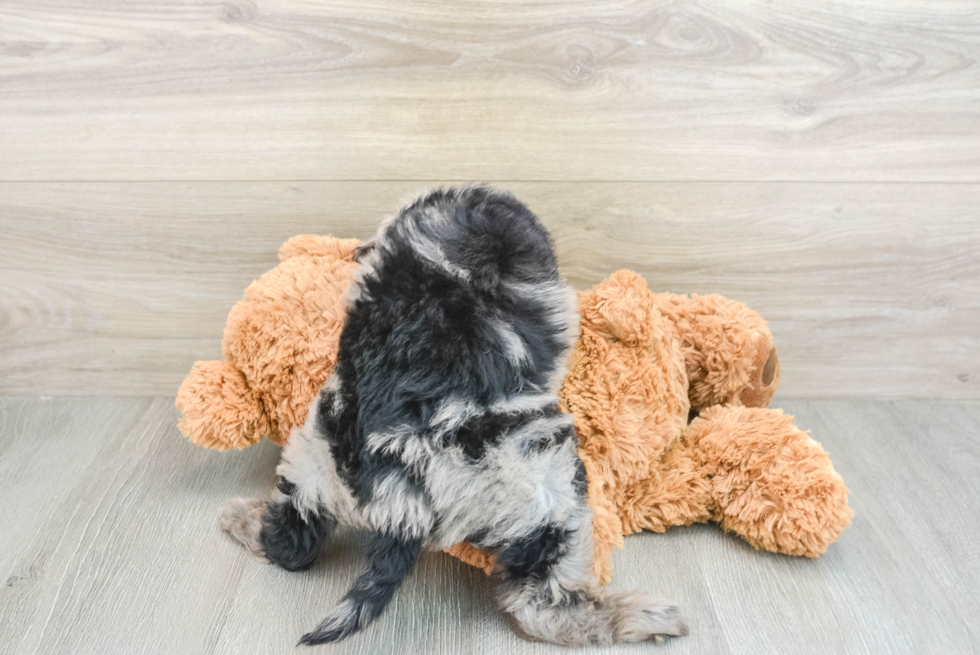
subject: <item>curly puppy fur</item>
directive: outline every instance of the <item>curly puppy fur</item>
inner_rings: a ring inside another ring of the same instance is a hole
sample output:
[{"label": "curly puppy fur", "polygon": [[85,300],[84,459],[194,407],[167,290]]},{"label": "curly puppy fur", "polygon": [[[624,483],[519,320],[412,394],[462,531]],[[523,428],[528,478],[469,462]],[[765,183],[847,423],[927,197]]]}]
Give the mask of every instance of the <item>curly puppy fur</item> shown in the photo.
[{"label": "curly puppy fur", "polygon": [[359,631],[381,613],[416,562],[422,548],[443,548],[464,540],[496,554],[495,595],[523,637],[571,646],[636,641],[687,633],[678,608],[643,594],[605,592],[598,589],[592,566],[592,514],[585,497],[586,481],[571,417],[560,410],[557,394],[579,323],[575,293],[560,278],[548,233],[525,206],[506,193],[479,186],[430,192],[383,223],[373,238],[361,246],[336,368],[309,411],[305,424],[292,433],[277,471],[281,480],[273,500],[230,499],[223,512],[222,525],[255,553],[292,571],[314,563],[338,522],[365,527],[374,532],[367,554],[368,568],[319,626],[301,639],[302,644],[332,643]]}]

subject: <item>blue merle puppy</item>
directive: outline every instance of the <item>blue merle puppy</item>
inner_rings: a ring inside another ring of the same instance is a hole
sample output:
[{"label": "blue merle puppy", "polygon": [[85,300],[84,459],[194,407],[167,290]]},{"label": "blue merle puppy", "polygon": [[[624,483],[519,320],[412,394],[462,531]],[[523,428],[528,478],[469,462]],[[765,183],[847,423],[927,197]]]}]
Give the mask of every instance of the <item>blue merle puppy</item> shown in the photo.
[{"label": "blue merle puppy", "polygon": [[305,424],[292,433],[277,470],[281,480],[272,500],[231,498],[222,510],[222,525],[254,553],[293,571],[312,565],[340,522],[371,529],[367,570],[316,629],[302,637],[302,645],[339,641],[371,623],[385,608],[425,548],[442,548],[464,541],[496,553],[495,594],[522,637],[570,646],[602,645],[686,634],[686,627],[677,607],[638,592],[609,592],[598,588],[592,567],[592,513],[586,501],[586,480],[571,416],[560,411],[557,395],[579,324],[576,296],[560,277],[549,235],[532,212],[509,194],[480,185],[430,192],[382,223],[375,236],[361,246],[336,368],[310,409]]}]

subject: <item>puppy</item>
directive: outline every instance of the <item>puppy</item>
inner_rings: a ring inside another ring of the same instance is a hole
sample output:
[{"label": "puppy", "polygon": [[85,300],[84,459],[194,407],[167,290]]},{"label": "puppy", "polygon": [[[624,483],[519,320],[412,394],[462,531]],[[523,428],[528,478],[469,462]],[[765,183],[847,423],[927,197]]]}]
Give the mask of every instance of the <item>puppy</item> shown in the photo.
[{"label": "puppy", "polygon": [[344,639],[372,622],[384,609],[425,548],[441,548],[463,541],[496,553],[495,596],[521,636],[567,646],[600,645],[687,634],[678,608],[641,593],[600,590],[592,572],[592,513],[586,501],[586,478],[571,417],[559,410],[558,392],[579,324],[576,295],[560,278],[549,235],[529,209],[505,192],[478,186],[432,191],[384,222],[373,238],[361,246],[335,371],[310,409],[304,425],[293,432],[277,469],[280,481],[272,500],[230,499],[222,511],[221,524],[252,552],[293,571],[312,565],[340,522],[372,530],[367,569],[327,617],[299,643],[318,644]]}]

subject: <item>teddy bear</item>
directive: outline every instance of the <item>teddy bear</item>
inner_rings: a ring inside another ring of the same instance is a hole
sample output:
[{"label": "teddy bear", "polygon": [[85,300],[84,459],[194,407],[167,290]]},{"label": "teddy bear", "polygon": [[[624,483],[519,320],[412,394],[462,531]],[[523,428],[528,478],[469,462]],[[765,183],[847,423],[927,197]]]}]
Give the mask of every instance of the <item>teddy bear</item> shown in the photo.
[{"label": "teddy bear", "polygon": [[[715,294],[688,296],[650,291],[641,275],[621,270],[589,290],[579,293],[581,328],[560,393],[562,409],[573,415],[588,483],[588,501],[594,512],[594,571],[602,584],[612,579],[611,553],[623,545],[623,536],[644,530],[662,532],[673,526],[713,521],[758,549],[813,558],[824,552],[850,522],[846,487],[825,450],[784,413],[767,407],[779,383],[779,363],[767,323],[747,306]],[[304,420],[307,409],[335,364],[345,312],[345,294],[355,268],[356,240],[302,234],[287,241],[279,250],[280,264],[251,284],[229,315],[222,343],[224,360],[197,362],[178,391],[179,428],[193,443],[215,449],[244,448],[266,436],[281,446]],[[490,573],[494,557],[462,543],[447,549],[453,555]]]}]

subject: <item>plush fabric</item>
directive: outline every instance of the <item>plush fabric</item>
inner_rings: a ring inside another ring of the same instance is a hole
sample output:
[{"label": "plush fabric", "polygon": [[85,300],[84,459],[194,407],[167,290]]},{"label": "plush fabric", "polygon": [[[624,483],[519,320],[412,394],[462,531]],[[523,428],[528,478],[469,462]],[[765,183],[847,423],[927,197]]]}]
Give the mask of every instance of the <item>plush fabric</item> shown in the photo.
[{"label": "plush fabric", "polygon": [[[825,551],[851,521],[846,488],[821,445],[794,426],[791,417],[766,408],[779,382],[779,363],[766,322],[748,307],[717,295],[689,296],[651,292],[642,278],[631,271],[619,271],[590,290],[580,292],[581,336],[574,349],[561,394],[564,410],[573,414],[589,485],[588,498],[594,513],[595,571],[603,583],[612,579],[611,554],[626,534],[712,520],[762,550],[813,557]],[[250,285],[230,314],[224,336],[222,362],[197,362],[178,392],[179,427],[194,443],[219,450],[247,447],[266,436],[281,445],[304,420],[307,408],[334,366],[344,317],[344,295],[354,268],[353,251],[358,241],[305,235],[290,239],[280,250],[281,264]],[[476,566],[492,571],[493,558],[463,543],[448,552]],[[691,408],[701,414],[687,425]]]},{"label": "plush fabric", "polygon": [[178,391],[177,406],[182,414],[178,428],[196,444],[219,450],[248,447],[266,436],[279,445],[285,444],[293,427],[303,424],[309,405],[334,367],[345,314],[344,295],[356,266],[352,254],[359,240],[301,235],[288,240],[279,250],[280,264],[252,283],[229,314],[222,343],[224,361],[198,361]]}]

